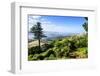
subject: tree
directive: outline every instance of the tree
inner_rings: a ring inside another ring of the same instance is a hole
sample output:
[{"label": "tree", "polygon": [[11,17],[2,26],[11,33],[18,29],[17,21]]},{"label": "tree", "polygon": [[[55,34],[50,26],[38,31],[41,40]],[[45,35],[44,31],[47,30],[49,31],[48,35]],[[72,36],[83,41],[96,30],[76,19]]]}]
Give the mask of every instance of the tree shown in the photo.
[{"label": "tree", "polygon": [[43,37],[47,37],[43,34],[43,28],[42,30],[41,23],[40,22],[36,22],[38,23],[31,28],[31,32],[34,33],[34,39],[37,39],[38,41],[39,46],[38,44],[39,47],[39,51],[41,51],[40,42],[40,41]]},{"label": "tree", "polygon": [[88,17],[84,17],[86,21],[86,22],[82,25],[86,32],[88,33]]},{"label": "tree", "polygon": [[84,17],[86,21],[87,20],[88,22],[88,17]]}]

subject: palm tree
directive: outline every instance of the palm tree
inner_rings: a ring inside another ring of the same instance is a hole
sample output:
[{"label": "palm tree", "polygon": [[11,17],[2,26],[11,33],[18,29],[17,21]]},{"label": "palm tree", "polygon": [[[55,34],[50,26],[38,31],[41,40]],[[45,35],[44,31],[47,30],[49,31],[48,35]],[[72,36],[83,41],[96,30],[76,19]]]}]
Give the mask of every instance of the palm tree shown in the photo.
[{"label": "palm tree", "polygon": [[31,33],[34,33],[34,39],[37,39],[38,41],[39,46],[38,44],[39,47],[39,51],[41,51],[40,42],[40,41],[43,37],[47,37],[43,34],[43,28],[42,30],[41,23],[40,22],[36,22],[38,23],[31,28]]}]

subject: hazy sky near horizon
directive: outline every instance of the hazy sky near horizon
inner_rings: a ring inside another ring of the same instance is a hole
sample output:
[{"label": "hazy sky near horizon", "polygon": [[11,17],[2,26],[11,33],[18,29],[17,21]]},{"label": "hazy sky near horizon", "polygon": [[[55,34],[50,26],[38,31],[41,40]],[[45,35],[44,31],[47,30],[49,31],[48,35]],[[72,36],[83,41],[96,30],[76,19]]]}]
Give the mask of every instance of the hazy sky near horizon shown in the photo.
[{"label": "hazy sky near horizon", "polygon": [[83,25],[85,21],[84,17],[74,16],[41,16],[29,15],[28,18],[28,29],[30,32],[30,28],[36,24],[38,22],[40,22],[43,29],[43,31],[55,32],[70,33],[81,33],[85,32],[84,28],[82,27],[82,23]]}]

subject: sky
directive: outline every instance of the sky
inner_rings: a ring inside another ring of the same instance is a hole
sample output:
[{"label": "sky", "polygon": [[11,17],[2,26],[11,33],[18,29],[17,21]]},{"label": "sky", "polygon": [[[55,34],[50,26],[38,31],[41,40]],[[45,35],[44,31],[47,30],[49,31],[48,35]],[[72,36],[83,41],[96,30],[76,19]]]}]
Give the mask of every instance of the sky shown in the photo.
[{"label": "sky", "polygon": [[36,24],[38,22],[40,22],[43,29],[43,31],[55,32],[70,33],[81,33],[85,32],[84,28],[82,27],[82,23],[83,25],[85,21],[84,17],[74,16],[43,16],[39,15],[41,16],[37,15],[39,16],[33,15],[29,15],[28,18],[28,29],[30,32],[30,28]]}]

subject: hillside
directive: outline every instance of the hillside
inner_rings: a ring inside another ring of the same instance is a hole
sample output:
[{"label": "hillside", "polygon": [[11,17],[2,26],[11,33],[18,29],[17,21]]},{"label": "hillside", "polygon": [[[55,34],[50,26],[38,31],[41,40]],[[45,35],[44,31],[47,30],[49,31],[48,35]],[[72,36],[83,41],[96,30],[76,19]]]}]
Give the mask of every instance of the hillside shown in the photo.
[{"label": "hillside", "polygon": [[88,47],[87,49],[88,45],[88,38],[86,34],[82,34],[80,35],[76,35],[68,37],[58,39],[52,40],[47,43],[45,43],[41,42],[41,50],[42,51],[38,50],[38,42],[36,41],[32,41],[34,42],[29,43],[28,59],[29,61],[34,60],[49,60],[62,59],[77,58],[87,58],[88,56]]},{"label": "hillside", "polygon": [[[32,41],[28,43],[28,48],[32,48],[33,47],[38,46],[38,40],[34,40],[36,41]],[[45,43],[46,42],[41,42],[41,45],[44,45]]]}]

